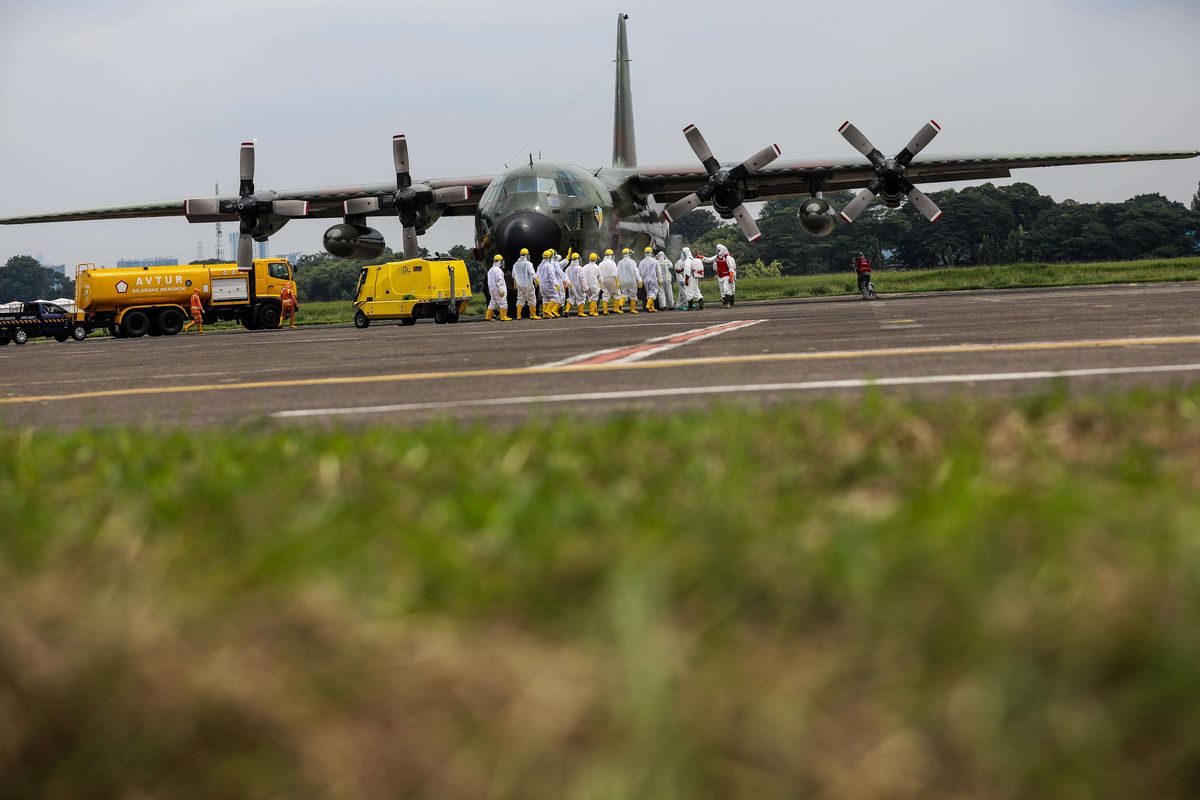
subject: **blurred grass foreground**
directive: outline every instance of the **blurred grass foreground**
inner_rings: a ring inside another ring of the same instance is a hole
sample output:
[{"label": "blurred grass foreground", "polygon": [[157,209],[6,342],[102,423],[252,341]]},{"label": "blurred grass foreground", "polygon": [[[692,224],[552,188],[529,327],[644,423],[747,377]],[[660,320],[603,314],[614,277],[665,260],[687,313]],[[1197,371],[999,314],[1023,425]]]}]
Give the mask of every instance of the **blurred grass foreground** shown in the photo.
[{"label": "blurred grass foreground", "polygon": [[4,798],[1016,798],[1193,797],[1200,782],[1200,389],[1166,389],[1085,399],[1057,393],[1026,401],[906,400],[867,395],[855,402],[807,401],[751,412],[729,408],[657,418],[538,422],[507,429],[434,424],[414,429],[175,431],[104,429],[65,433],[0,430],[0,795]]}]

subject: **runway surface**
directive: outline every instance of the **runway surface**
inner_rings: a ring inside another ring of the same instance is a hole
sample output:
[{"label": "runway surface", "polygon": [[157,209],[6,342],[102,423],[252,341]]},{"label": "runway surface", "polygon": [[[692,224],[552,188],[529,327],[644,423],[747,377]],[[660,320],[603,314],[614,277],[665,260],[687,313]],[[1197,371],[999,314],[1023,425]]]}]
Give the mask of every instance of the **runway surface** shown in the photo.
[{"label": "runway surface", "polygon": [[424,321],[410,328],[378,323],[361,332],[351,326],[325,326],[266,332],[226,331],[206,335],[58,343],[52,341],[0,347],[0,424],[63,427],[105,423],[159,425],[232,426],[267,417],[279,424],[413,422],[439,416],[509,420],[545,413],[603,414],[631,408],[665,411],[713,404],[803,403],[822,393],[858,393],[871,384],[885,391],[923,394],[1043,392],[1052,381],[1065,381],[1077,392],[1132,385],[1193,383],[1200,379],[1200,284],[1180,283],[1057,289],[966,292],[894,296],[870,303],[854,298],[745,303],[728,310],[711,303],[706,311],[495,323],[472,320],[440,326]]}]

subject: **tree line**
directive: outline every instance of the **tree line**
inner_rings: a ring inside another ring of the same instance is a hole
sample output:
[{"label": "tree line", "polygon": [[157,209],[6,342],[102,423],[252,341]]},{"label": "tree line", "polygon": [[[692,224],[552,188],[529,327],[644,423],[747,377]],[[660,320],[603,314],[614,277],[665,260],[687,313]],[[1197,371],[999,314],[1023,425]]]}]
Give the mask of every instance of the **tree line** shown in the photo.
[{"label": "tree line", "polygon": [[[841,224],[826,238],[814,238],[801,229],[797,212],[806,199],[775,200],[765,203],[758,221],[763,237],[757,245],[747,244],[734,224],[720,221],[712,211],[699,208],[671,227],[695,250],[710,254],[719,240],[734,249],[741,262],[778,262],[784,275],[815,274],[850,270],[854,254],[864,252],[876,265],[895,267],[949,267],[1031,262],[1053,263],[1181,257],[1200,253],[1200,188],[1189,207],[1156,194],[1140,195],[1121,203],[1080,203],[1069,199],[1058,203],[1026,182],[1000,187],[990,184],[929,193],[945,214],[936,224],[930,224],[908,204],[894,210],[876,202],[851,225]],[[841,209],[853,196],[852,191],[827,194],[834,209]]]},{"label": "tree line", "polygon": [[0,303],[18,302],[28,302],[39,299],[53,300],[62,297],[74,298],[75,282],[56,271],[42,266],[38,260],[29,255],[17,255],[9,258],[0,270]]}]

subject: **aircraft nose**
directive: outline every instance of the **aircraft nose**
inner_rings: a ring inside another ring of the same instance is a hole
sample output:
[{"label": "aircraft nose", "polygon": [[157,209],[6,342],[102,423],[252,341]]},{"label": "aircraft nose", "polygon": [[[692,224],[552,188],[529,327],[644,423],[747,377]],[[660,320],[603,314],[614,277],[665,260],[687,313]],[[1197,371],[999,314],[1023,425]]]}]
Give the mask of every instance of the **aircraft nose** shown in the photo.
[{"label": "aircraft nose", "polygon": [[523,210],[514,213],[502,219],[496,226],[494,233],[494,239],[497,249],[504,257],[508,265],[514,263],[522,247],[528,248],[530,254],[529,258],[536,264],[541,260],[541,254],[547,249],[559,249],[561,245],[561,230],[557,222],[545,215],[535,211]]}]

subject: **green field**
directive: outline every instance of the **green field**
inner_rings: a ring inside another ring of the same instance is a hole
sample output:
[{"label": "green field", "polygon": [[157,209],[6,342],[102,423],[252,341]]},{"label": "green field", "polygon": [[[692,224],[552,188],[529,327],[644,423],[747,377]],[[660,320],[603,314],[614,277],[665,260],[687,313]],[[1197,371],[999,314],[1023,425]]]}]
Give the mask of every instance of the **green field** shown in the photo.
[{"label": "green field", "polygon": [[1200,388],[1073,398],[1060,392],[1025,400],[898,400],[869,393],[856,401],[802,401],[750,412],[730,408],[660,417],[583,422],[562,418],[507,428],[436,423],[411,429],[198,431],[103,429],[60,434],[0,427],[0,797],[610,798],[1104,798],[1194,796],[1200,757]]},{"label": "green field", "polygon": [[[1200,280],[1200,258],[1174,259],[1082,264],[1033,264],[902,271],[880,270],[873,275],[878,294],[958,290]],[[856,277],[851,272],[822,275],[759,279],[745,278],[738,282],[738,298],[742,300],[759,300],[855,294]],[[349,301],[304,303],[298,315],[300,324],[346,323],[352,321],[352,305]],[[476,294],[468,313],[482,314],[487,302],[483,294]],[[710,301],[718,300],[715,280],[704,281],[702,289]]]}]

